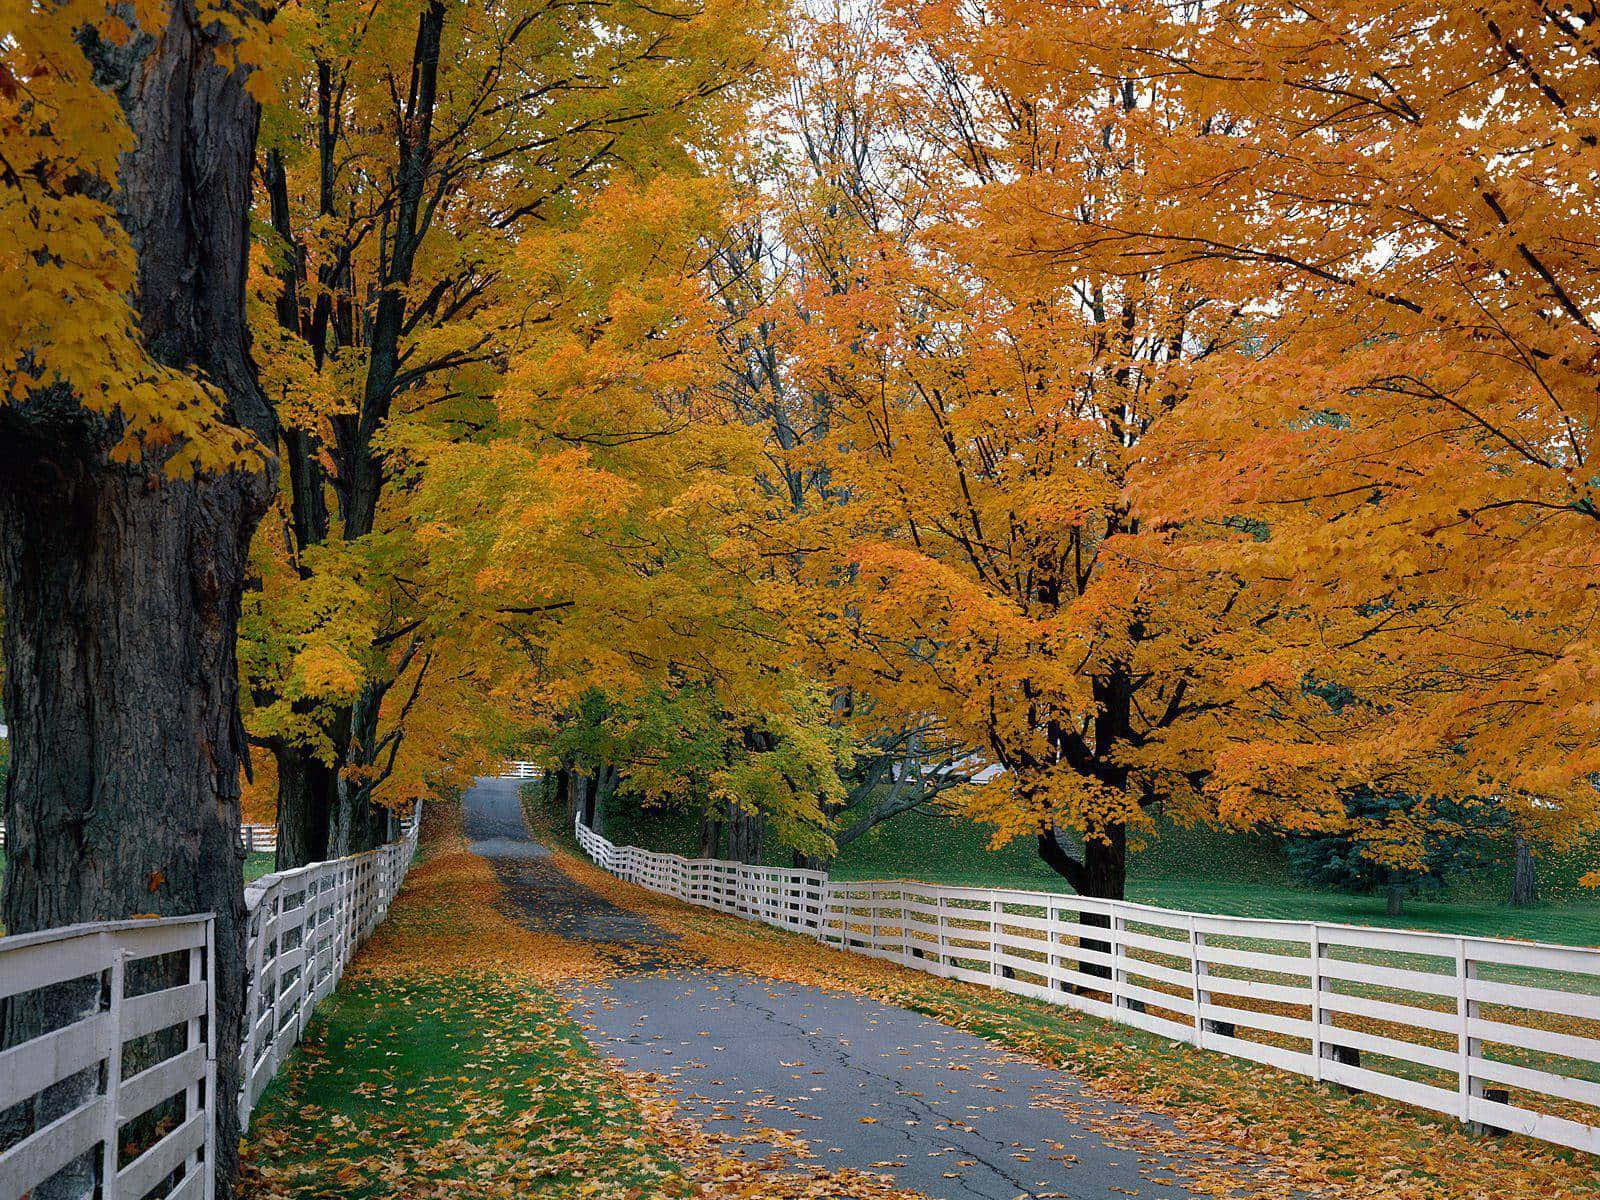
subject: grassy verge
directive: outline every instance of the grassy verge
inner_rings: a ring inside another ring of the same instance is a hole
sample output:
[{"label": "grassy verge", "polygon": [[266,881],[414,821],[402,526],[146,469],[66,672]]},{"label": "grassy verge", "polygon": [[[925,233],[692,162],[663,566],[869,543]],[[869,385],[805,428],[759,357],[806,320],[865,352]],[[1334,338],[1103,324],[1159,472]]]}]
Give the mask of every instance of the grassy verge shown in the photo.
[{"label": "grassy verge", "polygon": [[[296,1055],[264,1096],[246,1145],[246,1194],[259,1200],[284,1198],[561,1197],[670,1197],[688,1194],[691,1187],[635,1097],[596,1059],[550,985],[585,973],[589,959],[581,948],[528,933],[503,916],[493,870],[450,835],[426,845],[388,919],[351,965],[339,990],[317,1013]],[[448,812],[433,826],[452,828]]]},{"label": "grassy verge", "polygon": [[340,990],[315,1021],[297,1058],[270,1090],[258,1114],[251,1155],[254,1194],[263,1196],[326,1197],[684,1196],[690,1186],[663,1146],[640,1135],[643,1120],[636,1104],[608,1079],[554,996],[537,985],[486,975],[449,977],[421,974],[357,979]]},{"label": "grassy verge", "polygon": [[[733,1159],[695,1127],[678,1120],[648,1077],[626,1075],[598,1058],[568,1016],[562,985],[601,979],[611,970],[582,945],[527,930],[512,918],[491,866],[451,833],[427,844],[384,925],[352,963],[340,988],[316,1015],[299,1052],[267,1091],[245,1146],[247,1200],[458,1200],[591,1200],[651,1200],[693,1195],[758,1200],[903,1200],[899,1194],[868,1177],[849,1172],[788,1174],[780,1162]],[[429,813],[425,829],[454,830],[452,813]]]}]

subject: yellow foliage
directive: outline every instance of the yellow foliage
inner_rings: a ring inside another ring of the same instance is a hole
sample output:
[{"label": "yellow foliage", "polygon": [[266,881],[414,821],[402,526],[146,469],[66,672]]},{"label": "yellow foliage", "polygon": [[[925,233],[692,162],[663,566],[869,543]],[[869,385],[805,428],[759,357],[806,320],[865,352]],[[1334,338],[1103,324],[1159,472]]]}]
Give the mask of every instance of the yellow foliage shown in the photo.
[{"label": "yellow foliage", "polygon": [[[131,148],[131,136],[117,98],[96,85],[84,45],[93,36],[121,45],[133,34],[123,15],[98,0],[79,0],[41,5],[9,0],[0,8],[0,142],[5,164],[0,180],[0,287],[12,301],[0,307],[0,405],[16,404],[51,389],[65,389],[87,410],[122,423],[112,458],[137,463],[147,457],[169,477],[230,468],[261,469],[267,454],[252,438],[224,423],[222,397],[206,380],[160,365],[143,346],[129,299],[135,289],[136,255],[109,197],[117,183],[119,158]],[[165,5],[142,3],[132,14],[142,36],[159,35],[169,16]],[[259,23],[238,20],[240,30]]]}]

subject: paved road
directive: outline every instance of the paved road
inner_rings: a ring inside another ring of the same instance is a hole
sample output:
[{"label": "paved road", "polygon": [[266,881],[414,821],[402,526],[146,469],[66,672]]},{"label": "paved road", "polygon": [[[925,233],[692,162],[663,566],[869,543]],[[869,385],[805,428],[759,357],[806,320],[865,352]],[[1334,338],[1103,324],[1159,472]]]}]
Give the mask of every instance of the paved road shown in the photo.
[{"label": "paved road", "polygon": [[1148,1148],[1117,1149],[1099,1131],[1140,1117],[1126,1107],[1084,1097],[1073,1077],[1006,1053],[987,1041],[907,1010],[856,996],[723,971],[669,966],[636,949],[670,943],[671,936],[602,899],[561,872],[526,832],[512,781],[485,780],[466,795],[466,829],[476,851],[491,860],[529,927],[595,943],[598,953],[614,949],[629,969],[614,980],[573,988],[574,1013],[598,1049],[631,1069],[657,1072],[677,1087],[681,1109],[714,1134],[726,1134],[730,1152],[761,1155],[771,1148],[751,1132],[778,1129],[803,1138],[816,1165],[875,1171],[893,1176],[898,1186],[946,1200],[1070,1197],[1080,1200],[1180,1200],[1194,1194],[1172,1181],[1178,1166]]},{"label": "paved road", "polygon": [[613,905],[571,879],[551,861],[547,850],[531,838],[520,807],[519,779],[481,779],[464,797],[463,825],[471,850],[489,860],[523,922],[531,928],[552,932],[571,939],[622,949],[664,944],[669,937],[634,914]]}]

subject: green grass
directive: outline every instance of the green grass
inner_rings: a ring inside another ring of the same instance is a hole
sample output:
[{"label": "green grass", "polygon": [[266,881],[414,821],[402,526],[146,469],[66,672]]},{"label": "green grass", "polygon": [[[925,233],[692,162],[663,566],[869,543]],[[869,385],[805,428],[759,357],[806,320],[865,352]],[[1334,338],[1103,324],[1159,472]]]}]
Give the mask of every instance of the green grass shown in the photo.
[{"label": "green grass", "polygon": [[[1581,846],[1538,862],[1544,903],[1528,909],[1515,909],[1501,901],[1510,889],[1503,870],[1487,869],[1435,898],[1410,898],[1401,917],[1387,916],[1383,897],[1314,891],[1298,885],[1290,876],[1280,847],[1270,838],[1200,827],[1184,828],[1164,823],[1130,857],[1128,899],[1167,908],[1232,915],[1367,925],[1482,936],[1509,937],[1588,946],[1600,945],[1600,894],[1577,887],[1577,878],[1600,863],[1600,845]],[[933,810],[908,814],[881,826],[844,848],[831,870],[839,879],[912,879],[944,884],[1069,892],[1064,880],[1039,860],[1033,842],[1024,839],[991,851],[987,828],[953,814]],[[678,812],[620,807],[608,818],[607,834],[614,842],[691,855],[696,853],[694,823]],[[769,847],[768,863],[785,866],[789,859],[782,847]]]},{"label": "green grass", "polygon": [[688,1189],[666,1152],[644,1135],[639,1111],[606,1074],[556,998],[541,988],[504,979],[407,975],[347,981],[316,1015],[298,1053],[267,1092],[253,1122],[248,1159],[254,1195],[343,1198],[437,1195],[488,1196],[567,1196],[593,1185],[598,1196],[680,1196]]},{"label": "green grass", "polygon": [[[1511,937],[1583,945],[1600,945],[1600,896],[1576,888],[1575,881],[1585,868],[1582,852],[1541,864],[1548,901],[1529,909],[1515,909],[1497,899],[1508,889],[1497,872],[1487,871],[1434,899],[1410,898],[1401,917],[1387,916],[1383,897],[1312,891],[1292,881],[1279,848],[1270,839],[1203,828],[1163,825],[1130,858],[1128,899],[1168,908],[1245,916],[1381,926],[1484,936]],[[838,878],[903,878],[950,884],[1069,891],[1064,881],[1039,860],[1032,844],[1023,840],[991,851],[986,829],[954,815],[935,812],[910,814],[875,830],[843,850],[833,872]]]}]

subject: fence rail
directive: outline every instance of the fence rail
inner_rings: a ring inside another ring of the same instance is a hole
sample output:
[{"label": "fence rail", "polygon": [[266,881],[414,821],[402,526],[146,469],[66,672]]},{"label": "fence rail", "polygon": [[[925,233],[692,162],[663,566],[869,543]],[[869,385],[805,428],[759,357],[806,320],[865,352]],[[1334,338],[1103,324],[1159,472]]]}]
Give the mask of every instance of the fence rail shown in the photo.
[{"label": "fence rail", "polygon": [[247,886],[245,896],[249,915],[246,940],[247,988],[241,1056],[240,1127],[246,1128],[257,1101],[296,1043],[318,1001],[333,991],[356,949],[384,919],[415,854],[421,821],[412,819],[402,837],[378,850],[269,875]]},{"label": "fence rail", "polygon": [[1600,949],[1317,923],[1200,914],[1057,893],[953,887],[898,881],[836,881],[817,871],[763,867],[618,847],[579,822],[576,837],[595,863],[624,879],[679,899],[808,935],[837,948],[891,960],[910,968],[1062,1005],[1165,1037],[1439,1112],[1481,1127],[1507,1130],[1600,1155]]},{"label": "fence rail", "polygon": [[[0,1114],[27,1117],[25,1137],[0,1129],[0,1200],[16,1200],[56,1177],[73,1185],[65,1191],[106,1200],[142,1200],[153,1193],[171,1200],[208,1200],[214,1194],[215,1086],[213,917],[205,915],[99,923],[0,938],[0,996],[12,1045],[0,1052]],[[266,1085],[297,1041],[315,1004],[333,990],[355,949],[384,918],[414,856],[419,825],[413,820],[399,840],[372,852],[263,877],[245,889],[248,924],[245,1026],[242,1032],[240,1118],[244,1125]]]},{"label": "fence rail", "polygon": [[277,827],[271,824],[242,824],[240,831],[241,844],[246,851],[251,853],[262,852],[275,852],[277,847]]}]

